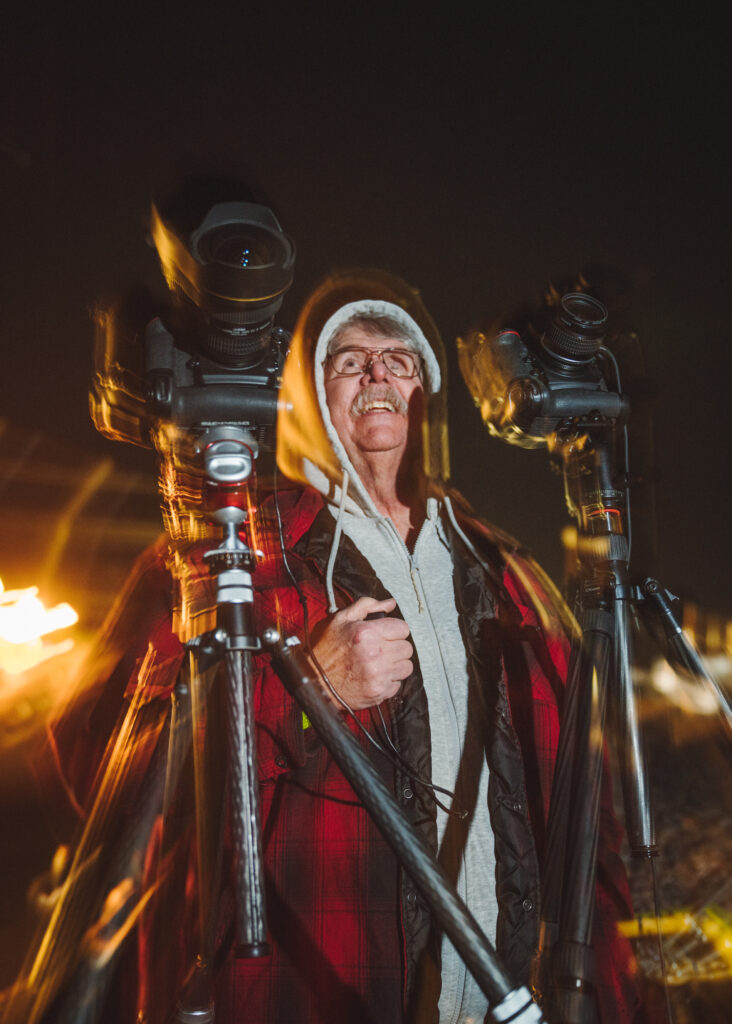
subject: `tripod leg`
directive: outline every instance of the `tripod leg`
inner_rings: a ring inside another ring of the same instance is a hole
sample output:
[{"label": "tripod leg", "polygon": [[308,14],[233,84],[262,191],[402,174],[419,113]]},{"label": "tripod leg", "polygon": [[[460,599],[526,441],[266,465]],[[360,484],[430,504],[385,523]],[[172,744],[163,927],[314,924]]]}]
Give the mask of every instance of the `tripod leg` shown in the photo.
[{"label": "tripod leg", "polygon": [[732,737],[732,710],[729,699],[718,683],[707,669],[698,653],[688,639],[677,621],[671,608],[670,603],[663,588],[655,579],[649,578],[644,581],[642,591],[647,600],[647,605],[653,612],[656,619],[662,627],[665,639],[673,659],[685,667],[693,676],[706,684],[714,695],[718,706],[720,715],[730,737]]},{"label": "tripod leg", "polygon": [[[185,891],[191,825],[196,821],[192,803],[194,794],[187,771],[191,766],[193,731],[192,689],[199,689],[199,682],[191,680],[191,658],[182,665],[172,697],[163,804],[157,838],[152,880],[156,889],[151,901],[143,948],[144,964],[140,972],[142,982],[138,1010],[140,1020],[153,1021],[168,1019],[172,1006],[179,996],[176,1019],[182,1020],[195,1009],[197,1021],[202,1022],[211,1003],[210,985],[207,964],[197,944],[196,930],[187,919],[180,917],[181,893]],[[191,981],[182,996],[180,990],[183,978],[188,974],[192,955],[197,952]],[[197,707],[197,719],[200,723],[201,708]],[[200,706],[200,695],[195,702]]]},{"label": "tripod leg", "polygon": [[628,601],[618,599],[615,603],[615,675],[617,682],[617,699],[614,703],[619,766],[622,782],[627,832],[631,853],[635,857],[653,857],[657,852],[649,786],[647,776],[642,732],[638,718],[637,707],[631,671],[632,665]]},{"label": "tripod leg", "polygon": [[286,688],[306,713],[311,724],[421,894],[435,919],[443,929],[487,997],[491,1008],[492,1019],[517,1024],[539,1024],[544,1018],[524,987],[515,988],[493,949],[442,869],[407,820],[391,794],[349,729],[343,723],[322,690],[318,675],[297,641],[282,641],[274,629],[264,633],[264,640],[272,650],[272,664]]},{"label": "tripod leg", "polygon": [[[564,842],[564,869],[560,899],[558,938],[551,955],[550,1018],[564,1024],[587,1024],[595,1020],[594,986],[595,966],[592,938],[595,896],[600,794],[603,771],[607,681],[612,657],[613,618],[611,613],[603,610],[589,610],[583,616],[583,642],[573,683],[578,688],[571,732],[564,737],[563,745],[569,745],[572,765],[569,783],[563,782],[562,791],[570,797]],[[557,898],[554,893],[549,899],[555,915]]]},{"label": "tripod leg", "polygon": [[259,782],[256,763],[255,748],[251,653],[247,651],[229,650],[226,656],[231,773],[230,782],[232,825],[234,835],[236,858],[235,870],[237,901],[237,931],[238,955],[251,957],[267,955],[269,951],[264,901],[262,845],[259,824]]},{"label": "tripod leg", "polygon": [[211,723],[215,716],[215,688],[213,684],[216,671],[216,663],[202,671],[198,651],[189,648],[187,669],[183,672],[184,686],[190,693],[191,731],[194,772],[194,781],[199,949],[191,976],[177,1008],[175,1019],[180,1022],[197,1021],[203,1024],[214,1019],[211,973],[211,962],[217,900],[219,855],[224,800],[216,800],[215,795],[223,793],[223,782],[213,785],[215,765],[211,756],[213,743]]},{"label": "tripod leg", "polygon": [[547,830],[546,848],[547,852],[543,868],[542,881],[543,888],[539,972],[534,980],[534,987],[541,992],[548,991],[550,983],[548,973],[551,955],[558,933],[563,891],[563,881],[569,812],[572,795],[571,789],[574,770],[578,708],[581,697],[581,682],[585,674],[584,665],[586,658],[581,640],[576,640],[573,645],[568,670],[567,683],[562,710],[561,729],[554,774]]},{"label": "tripod leg", "polygon": [[[163,777],[159,759],[155,759],[147,788],[140,789],[135,752],[139,747],[154,750],[165,724],[157,706],[144,700],[145,683],[156,667],[156,654],[151,648],[140,669],[138,689],[109,741],[95,789],[92,805],[58,901],[20,981],[3,1006],[2,1021],[14,1024],[39,1024],[64,988],[66,993],[56,1007],[54,1019],[65,1019],[60,1015],[75,1008],[68,1001],[74,998],[78,1009],[80,992],[89,997],[88,1014],[96,1013],[116,964],[116,957],[126,933],[125,923],[133,924],[147,897],[138,891],[139,866],[151,823],[162,801]],[[105,910],[114,906],[116,895],[131,894],[122,911],[130,911],[122,922],[115,918],[104,919]],[[104,932],[105,923],[112,923],[112,936]],[[130,806],[134,803],[137,813],[131,818]],[[79,1020],[92,1020],[93,1016],[80,1016]],[[92,941],[99,935],[99,949]],[[92,921],[98,931],[89,928]]]},{"label": "tripod leg", "polygon": [[[208,658],[210,653],[205,647],[189,649],[189,662],[195,783],[199,929],[199,951],[189,983],[177,1009],[176,1020],[182,1023],[212,1021],[214,1017],[211,970],[224,842],[224,793],[228,789],[234,858],[234,876],[238,955],[252,957],[268,954],[263,884],[263,874],[258,805],[258,777],[256,761],[250,651],[230,647],[225,650],[224,673],[219,672],[221,661]],[[222,758],[226,747],[219,739],[228,730],[228,760]],[[225,763],[228,767],[228,783],[223,770]],[[204,663],[208,670],[199,671]]]}]

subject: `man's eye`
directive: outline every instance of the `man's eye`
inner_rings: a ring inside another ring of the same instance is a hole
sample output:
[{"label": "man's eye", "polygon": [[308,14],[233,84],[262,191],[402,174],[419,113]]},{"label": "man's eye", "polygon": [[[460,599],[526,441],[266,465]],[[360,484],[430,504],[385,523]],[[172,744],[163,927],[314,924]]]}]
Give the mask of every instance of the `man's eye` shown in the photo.
[{"label": "man's eye", "polygon": [[411,357],[405,353],[393,352],[389,354],[389,364],[398,372],[402,372],[406,373],[411,372],[413,365]]},{"label": "man's eye", "polygon": [[342,358],[342,368],[346,370],[357,369],[360,365],[360,361],[356,355],[350,354],[352,355],[347,355]]}]

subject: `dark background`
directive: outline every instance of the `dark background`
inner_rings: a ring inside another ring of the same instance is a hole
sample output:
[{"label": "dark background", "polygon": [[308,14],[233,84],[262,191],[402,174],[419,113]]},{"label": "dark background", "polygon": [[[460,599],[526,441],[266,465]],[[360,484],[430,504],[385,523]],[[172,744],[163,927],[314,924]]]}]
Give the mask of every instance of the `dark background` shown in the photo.
[{"label": "dark background", "polygon": [[[72,5],[50,14],[25,3],[4,14],[0,59],[0,337],[2,341],[0,424],[0,573],[9,587],[41,582],[36,563],[61,584],[52,599],[76,599],[71,580],[87,594],[86,623],[99,620],[134,556],[158,528],[153,455],[96,435],[86,408],[93,335],[90,308],[140,282],[164,292],[153,251],[144,244],[152,191],[195,171],[242,177],[271,203],[298,246],[297,274],[279,320],[290,328],[313,285],[332,267],[362,265],[392,269],[418,288],[442,333],[449,361],[453,478],[484,514],[524,540],[558,580],[562,564],[559,532],[566,521],[561,481],[549,472],[547,453],[516,450],[488,436],[458,374],[454,340],[470,326],[584,274],[592,291],[609,304],[617,329],[637,332],[639,346],[624,344],[625,377],[634,406],[632,459],[641,483],[633,488],[636,569],[650,569],[681,596],[732,618],[728,397],[732,380],[728,287],[732,261],[729,242],[730,100],[726,26],[703,9],[671,4],[560,4],[540,10],[520,3],[450,3],[431,13],[420,5],[269,3],[169,5]],[[691,880],[663,893],[664,909],[719,901],[729,841],[725,761],[709,757],[714,746],[702,730],[686,760],[704,774],[698,777],[668,753],[667,733],[653,746],[660,799],[661,849],[688,862]],[[47,867],[54,845],[39,810],[12,718],[3,716],[1,807],[9,824],[0,847],[4,882],[0,896],[0,986],[13,980],[36,921],[24,902],[29,880]],[[82,480],[106,457],[116,464],[92,507],[76,512]],[[726,1019],[729,996],[714,989],[717,1006],[676,1020]],[[71,536],[65,561],[54,546],[64,515]],[[674,815],[666,804],[693,808],[691,816]],[[680,744],[686,735],[678,723],[670,732]],[[678,883],[670,864],[663,884]],[[680,794],[677,779],[692,780]]]},{"label": "dark background", "polygon": [[[6,21],[0,166],[3,242],[1,272],[2,412],[14,429],[62,440],[79,459],[112,456],[122,472],[136,471],[155,485],[152,454],[98,437],[86,411],[92,340],[89,307],[140,280],[162,289],[153,252],[144,244],[152,190],[194,171],[236,174],[268,197],[298,248],[296,279],[279,318],[292,327],[304,297],[331,266],[367,265],[388,268],[418,287],[443,336],[449,359],[453,478],[484,514],[524,540],[556,576],[561,574],[559,531],[566,520],[561,482],[549,472],[547,453],[517,450],[488,437],[457,370],[454,339],[478,321],[583,273],[593,291],[610,304],[616,326],[634,330],[639,338],[628,377],[637,413],[633,457],[644,480],[636,506],[636,559],[678,593],[723,612],[732,612],[728,571],[732,542],[727,525],[730,494],[727,407],[732,370],[727,291],[729,272],[729,87],[722,24],[673,6],[557,5],[539,14],[523,4],[450,4],[430,13],[419,5],[255,4],[203,6],[194,15],[179,5],[122,6],[104,13],[79,5],[43,18],[26,7]],[[52,485],[40,500],[54,503]]]}]

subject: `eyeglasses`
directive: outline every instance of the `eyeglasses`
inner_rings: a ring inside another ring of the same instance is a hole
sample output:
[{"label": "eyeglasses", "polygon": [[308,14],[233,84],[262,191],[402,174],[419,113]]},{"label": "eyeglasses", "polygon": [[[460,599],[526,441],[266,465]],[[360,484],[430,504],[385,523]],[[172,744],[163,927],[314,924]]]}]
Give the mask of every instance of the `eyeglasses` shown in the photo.
[{"label": "eyeglasses", "polygon": [[395,348],[388,348],[380,350],[357,348],[341,348],[327,357],[334,374],[341,376],[353,376],[365,373],[375,361],[381,361],[389,373],[398,378],[413,378],[421,372],[422,360],[419,355],[407,349]]}]

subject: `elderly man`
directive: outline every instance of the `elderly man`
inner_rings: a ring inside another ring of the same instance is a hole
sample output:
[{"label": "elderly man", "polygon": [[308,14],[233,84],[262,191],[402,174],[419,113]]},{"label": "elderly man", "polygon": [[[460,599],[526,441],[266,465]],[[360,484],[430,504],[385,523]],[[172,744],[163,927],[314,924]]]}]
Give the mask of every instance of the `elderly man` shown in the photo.
[{"label": "elderly man", "polygon": [[[446,493],[440,456],[445,449],[439,338],[414,292],[377,273],[332,276],[315,295],[301,316],[285,371],[278,431],[278,465],[301,489],[282,493],[276,507],[287,553],[277,553],[256,572],[261,625],[278,617],[284,630],[301,635],[323,673],[331,696],[410,820],[433,850],[515,979],[526,984],[538,941],[540,862],[558,728],[557,706],[566,670],[569,622],[548,581],[512,541],[467,515],[462,500]],[[409,880],[328,754],[270,669],[262,666],[255,692],[269,914],[274,947],[271,961],[228,960],[218,985],[217,1014],[226,1021],[482,1022],[487,1012],[486,999],[445,937],[440,935]],[[598,988],[604,1021],[629,1019],[618,995],[622,966],[605,956]],[[618,836],[603,837],[609,877],[622,878],[615,857]],[[609,896],[601,891],[598,933],[608,947]],[[614,894],[623,905],[623,880]]]}]

